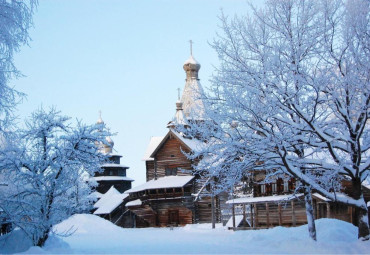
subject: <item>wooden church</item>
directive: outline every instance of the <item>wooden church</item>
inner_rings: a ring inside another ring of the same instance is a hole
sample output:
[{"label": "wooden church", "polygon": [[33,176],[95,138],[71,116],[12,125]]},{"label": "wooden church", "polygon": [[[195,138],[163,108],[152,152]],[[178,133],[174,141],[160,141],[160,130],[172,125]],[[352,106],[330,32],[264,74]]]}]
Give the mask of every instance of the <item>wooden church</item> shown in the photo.
[{"label": "wooden church", "polygon": [[145,161],[146,167],[146,183],[127,191],[130,201],[125,205],[135,216],[134,223],[135,227],[158,227],[175,226],[196,223],[204,223],[211,222],[212,208],[214,208],[215,218],[219,223],[221,220],[221,203],[226,202],[219,197],[215,197],[214,202],[214,207],[211,206],[211,197],[207,196],[200,198],[196,196],[205,184],[205,180],[203,180],[193,172],[192,164],[196,163],[188,159],[184,154],[193,151],[196,147],[201,145],[201,141],[187,138],[183,134],[176,131],[175,127],[179,125],[185,125],[189,121],[200,121],[204,112],[204,105],[199,96],[202,91],[202,87],[199,81],[198,73],[201,66],[194,58],[191,53],[190,58],[184,62],[183,68],[186,73],[186,81],[182,96],[176,103],[176,110],[175,117],[167,124],[168,132],[164,137],[152,137],[149,144],[143,160]]},{"label": "wooden church", "polygon": [[[124,205],[128,200],[128,194],[123,193],[131,188],[131,184],[134,180],[128,177],[126,173],[129,167],[121,164],[120,160],[122,156],[113,152],[114,141],[108,136],[106,138],[107,144],[101,144],[99,145],[101,152],[109,156],[108,162],[101,166],[102,172],[98,173],[97,172],[93,178],[98,184],[94,193],[93,194],[97,199],[94,205],[94,209],[93,214],[97,215],[111,221],[115,224],[121,226],[127,225],[127,221],[130,221],[130,217],[125,217],[126,210]],[[105,124],[100,115],[97,124]]]}]

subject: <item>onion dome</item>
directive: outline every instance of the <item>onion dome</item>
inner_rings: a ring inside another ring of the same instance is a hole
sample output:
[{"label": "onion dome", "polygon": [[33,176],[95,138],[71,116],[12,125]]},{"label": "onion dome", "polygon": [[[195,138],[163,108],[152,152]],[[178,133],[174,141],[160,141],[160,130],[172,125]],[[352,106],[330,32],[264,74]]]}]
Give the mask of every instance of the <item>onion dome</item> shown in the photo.
[{"label": "onion dome", "polygon": [[193,79],[198,80],[198,72],[200,69],[201,65],[196,61],[192,55],[191,55],[188,60],[186,60],[183,66],[184,71],[185,69],[186,75],[186,81],[189,81]]},{"label": "onion dome", "polygon": [[104,124],[104,120],[103,122],[101,115],[101,111],[99,111],[99,118],[96,123],[97,124]]},{"label": "onion dome", "polygon": [[106,140],[110,146],[111,147],[113,148],[114,144],[114,143],[110,136],[109,136],[105,138],[107,139]]}]

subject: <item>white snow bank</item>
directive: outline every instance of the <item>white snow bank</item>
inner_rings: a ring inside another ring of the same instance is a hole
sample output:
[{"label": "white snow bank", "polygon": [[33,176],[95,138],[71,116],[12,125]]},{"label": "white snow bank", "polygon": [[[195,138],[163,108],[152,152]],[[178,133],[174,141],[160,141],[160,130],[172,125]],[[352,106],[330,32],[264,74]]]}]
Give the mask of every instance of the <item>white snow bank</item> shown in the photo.
[{"label": "white snow bank", "polygon": [[0,254],[15,253],[24,251],[28,249],[32,244],[32,242],[24,232],[19,229],[17,229],[6,235],[0,236]]},{"label": "white snow bank", "polygon": [[[42,249],[32,248],[25,253],[39,252],[51,253],[104,254],[108,253],[113,254],[144,254],[167,254],[171,253],[190,254],[225,254],[242,253],[269,254],[273,253],[288,254],[339,254],[368,253],[370,249],[370,241],[357,241],[357,228],[351,224],[333,219],[321,219],[316,221],[318,236],[318,242],[311,241],[308,236],[307,225],[294,228],[277,227],[272,229],[239,231],[231,231],[219,225],[213,231],[210,224],[196,224],[172,229],[166,228],[124,229],[116,226],[110,222],[94,215],[75,215],[54,227],[59,231],[67,231],[73,227],[76,231],[72,236],[62,237],[62,244],[52,244],[47,241],[46,247]],[[62,245],[69,244],[63,248]]]}]

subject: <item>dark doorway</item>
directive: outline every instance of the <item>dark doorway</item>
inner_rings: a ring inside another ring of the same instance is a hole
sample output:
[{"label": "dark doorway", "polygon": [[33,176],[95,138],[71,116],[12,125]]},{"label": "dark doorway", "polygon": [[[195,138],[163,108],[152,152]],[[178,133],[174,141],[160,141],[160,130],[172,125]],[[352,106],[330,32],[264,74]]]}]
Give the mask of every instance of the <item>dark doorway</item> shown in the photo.
[{"label": "dark doorway", "polygon": [[175,226],[177,226],[179,223],[179,211],[177,210],[169,210],[169,224]]}]

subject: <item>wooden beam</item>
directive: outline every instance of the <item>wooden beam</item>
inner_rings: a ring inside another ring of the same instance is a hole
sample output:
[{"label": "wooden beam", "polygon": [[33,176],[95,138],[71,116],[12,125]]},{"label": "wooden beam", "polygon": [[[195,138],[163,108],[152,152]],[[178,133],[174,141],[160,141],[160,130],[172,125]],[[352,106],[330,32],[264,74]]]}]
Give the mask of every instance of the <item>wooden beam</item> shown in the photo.
[{"label": "wooden beam", "polygon": [[235,227],[236,224],[235,219],[235,206],[236,205],[232,204],[232,217],[233,227],[235,230],[236,225]]},{"label": "wooden beam", "polygon": [[292,213],[292,225],[295,226],[296,226],[296,218],[295,211],[294,200],[291,201]]},{"label": "wooden beam", "polygon": [[320,217],[320,204],[317,200],[316,207],[316,218],[314,219],[319,219]]},{"label": "wooden beam", "polygon": [[279,226],[282,226],[282,214],[281,205],[279,202],[278,207],[278,214]]},{"label": "wooden beam", "polygon": [[327,211],[327,218],[331,218],[330,204],[328,203],[326,203]]},{"label": "wooden beam", "polygon": [[245,204],[241,205],[243,206],[243,226],[247,225],[246,224],[246,205]]},{"label": "wooden beam", "polygon": [[253,208],[253,204],[250,204],[250,220],[251,218],[250,222],[251,226],[249,227],[254,227],[254,221]]},{"label": "wooden beam", "polygon": [[253,204],[254,210],[255,219],[253,220],[255,220],[254,223],[255,221],[254,227],[258,227],[258,213],[257,204]]},{"label": "wooden beam", "polygon": [[265,203],[266,211],[266,223],[267,227],[270,227],[270,223],[269,212],[269,207],[268,203]]}]

